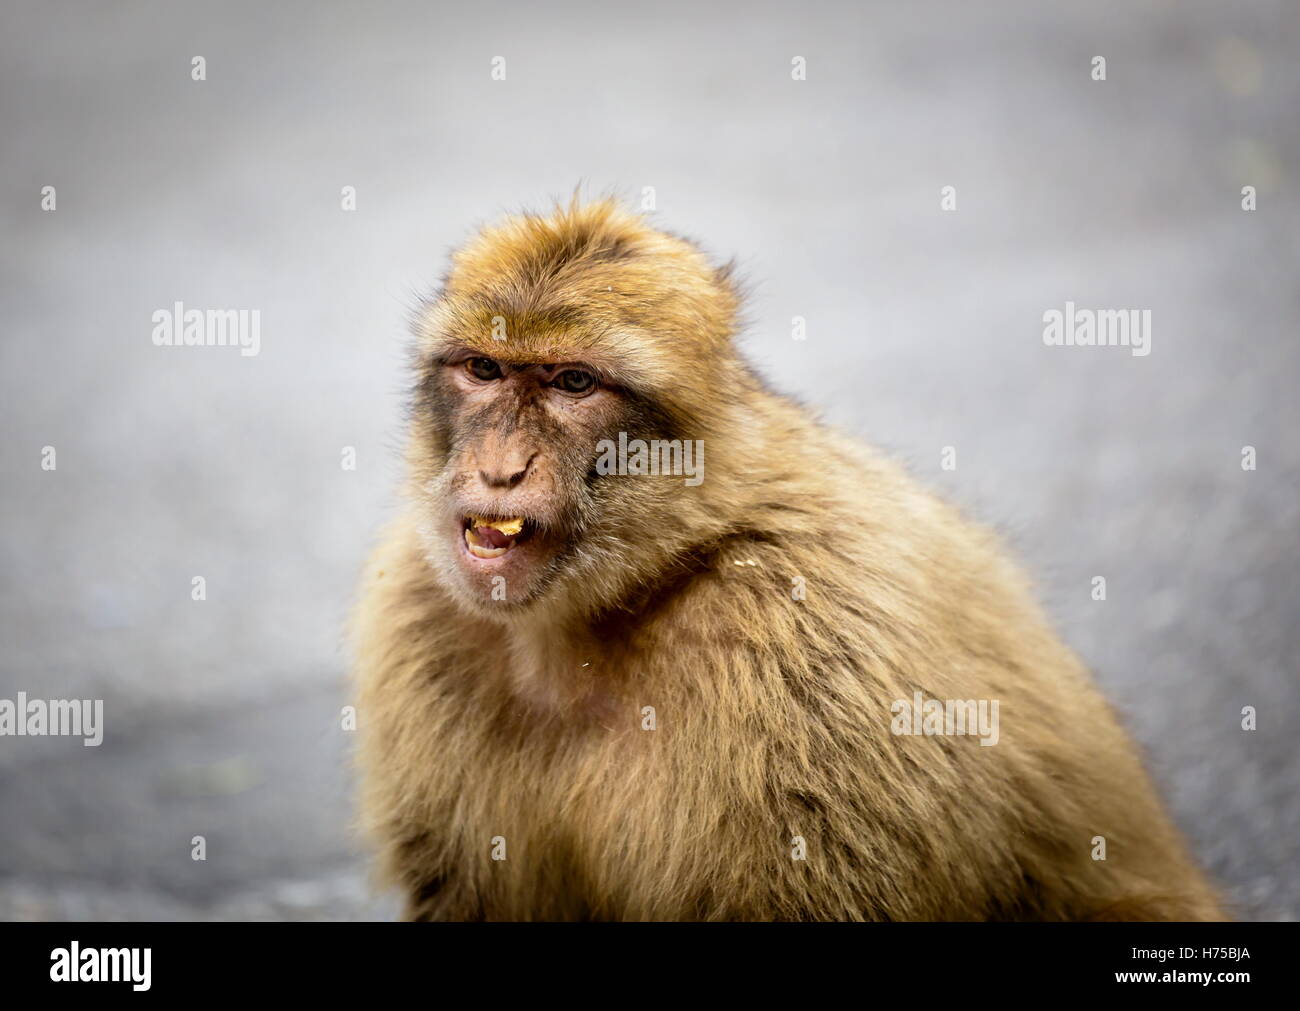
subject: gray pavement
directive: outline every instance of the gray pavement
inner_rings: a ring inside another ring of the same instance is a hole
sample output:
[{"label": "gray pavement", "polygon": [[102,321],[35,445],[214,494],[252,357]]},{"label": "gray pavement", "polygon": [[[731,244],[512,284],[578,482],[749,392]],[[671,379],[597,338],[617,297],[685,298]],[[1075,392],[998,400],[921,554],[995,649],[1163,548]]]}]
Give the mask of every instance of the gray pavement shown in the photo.
[{"label": "gray pavement", "polygon": [[[744,346],[775,384],[906,460],[919,478],[1002,531],[1027,564],[1064,636],[1086,658],[1144,747],[1178,820],[1246,918],[1300,918],[1298,535],[1300,531],[1300,202],[1300,11],[1285,3],[997,3],[433,4],[6,4],[0,16],[0,476],[0,695],[105,699],[106,743],[0,737],[0,918],[353,918],[393,916],[393,899],[372,894],[352,828],[344,625],[361,559],[392,503],[400,447],[404,313],[476,222],[586,186],[639,197],[654,186],[658,221],[739,262],[755,288]],[[1041,315],[1069,299],[1081,306],[1152,309],[1152,354],[1044,347]],[[262,353],[154,347],[150,314],[179,300],[192,307],[261,309]],[[940,211],[939,189],[956,186],[957,210]],[[941,447],[957,447],[957,470],[940,470]],[[807,57],[807,81],[789,79],[794,55]],[[1107,80],[1089,79],[1092,56],[1106,56]],[[356,186],[357,210],[340,210],[341,187]],[[1107,577],[1107,601],[1091,600],[1092,576]],[[791,317],[807,319],[807,341],[790,340]],[[207,838],[207,861],[189,859],[193,836]],[[1240,209],[1245,184],[1257,186],[1258,210]],[[1260,713],[1254,733],[1239,728],[1244,705]],[[1257,447],[1258,469],[1241,470],[1242,446]],[[45,185],[57,187],[57,211],[40,210]],[[490,80],[492,57],[506,57],[506,81]],[[206,58],[207,80],[190,80],[193,56]],[[56,447],[57,470],[41,470],[42,447]],[[206,578],[207,600],[191,600],[192,577]],[[339,466],[346,446],[357,449],[356,471]]]}]

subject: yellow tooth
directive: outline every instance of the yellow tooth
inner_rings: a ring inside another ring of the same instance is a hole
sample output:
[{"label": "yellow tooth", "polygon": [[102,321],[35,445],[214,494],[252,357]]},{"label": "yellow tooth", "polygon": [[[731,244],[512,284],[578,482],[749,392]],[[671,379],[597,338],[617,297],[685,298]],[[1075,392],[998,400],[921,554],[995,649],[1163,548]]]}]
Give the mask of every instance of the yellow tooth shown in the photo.
[{"label": "yellow tooth", "polygon": [[515,536],[521,532],[524,522],[522,518],[518,517],[506,520],[489,520],[485,518],[470,514],[474,527],[487,526],[496,529],[507,536]]}]

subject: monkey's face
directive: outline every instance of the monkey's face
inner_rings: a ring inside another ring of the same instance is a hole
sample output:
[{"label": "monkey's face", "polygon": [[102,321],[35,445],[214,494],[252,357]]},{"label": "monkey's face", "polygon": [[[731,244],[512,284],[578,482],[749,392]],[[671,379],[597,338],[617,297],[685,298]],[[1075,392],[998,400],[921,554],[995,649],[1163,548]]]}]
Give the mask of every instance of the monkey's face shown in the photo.
[{"label": "monkey's face", "polygon": [[432,469],[425,483],[426,544],[431,562],[443,573],[443,583],[468,605],[497,612],[538,600],[602,550],[607,556],[613,544],[611,529],[601,529],[600,519],[619,489],[604,489],[594,468],[601,443],[632,422],[634,400],[589,364],[577,361],[532,363],[489,357],[472,348],[461,348],[429,364],[419,410],[426,415],[424,430]]},{"label": "monkey's face", "polygon": [[[422,505],[421,526],[427,556],[448,589],[465,605],[492,617],[545,600],[564,610],[617,606],[621,594],[648,583],[651,570],[671,564],[713,513],[703,506],[702,444],[707,432],[722,432],[739,376],[730,342],[738,301],[727,271],[718,271],[689,243],[654,230],[642,219],[603,202],[559,210],[551,218],[520,217],[486,230],[456,255],[439,297],[425,304],[416,321],[418,387],[411,448],[413,481]],[[695,451],[690,468],[622,468],[624,446],[648,440],[667,453]],[[618,470],[610,471],[611,447],[619,447]]]}]

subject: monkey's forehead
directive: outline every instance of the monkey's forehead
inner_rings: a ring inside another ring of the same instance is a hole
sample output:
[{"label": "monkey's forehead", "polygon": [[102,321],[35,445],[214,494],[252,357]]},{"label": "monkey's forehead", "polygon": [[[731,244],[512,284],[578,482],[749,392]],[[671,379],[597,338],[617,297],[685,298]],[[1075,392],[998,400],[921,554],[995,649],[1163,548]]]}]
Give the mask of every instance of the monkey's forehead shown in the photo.
[{"label": "monkey's forehead", "polygon": [[520,364],[585,361],[612,376],[653,370],[662,375],[679,368],[697,368],[728,354],[737,304],[731,291],[717,284],[712,273],[660,271],[631,273],[519,279],[504,276],[469,284],[463,276],[450,276],[440,296],[424,304],[413,327],[426,355],[445,358],[461,349]]},{"label": "monkey's forehead", "polygon": [[681,355],[673,355],[673,346],[682,344],[661,331],[648,331],[625,319],[567,311],[520,312],[488,304],[468,305],[445,299],[429,305],[416,321],[415,330],[422,358],[445,361],[472,353],[519,365],[576,362],[588,364],[607,377],[633,387],[652,387],[656,376],[664,375]]}]

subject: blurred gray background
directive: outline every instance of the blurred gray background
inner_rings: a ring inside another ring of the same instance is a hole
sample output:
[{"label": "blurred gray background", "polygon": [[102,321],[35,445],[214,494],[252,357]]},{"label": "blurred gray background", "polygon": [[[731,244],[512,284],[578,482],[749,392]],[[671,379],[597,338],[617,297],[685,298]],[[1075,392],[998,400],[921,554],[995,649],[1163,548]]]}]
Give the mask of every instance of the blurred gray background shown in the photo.
[{"label": "blurred gray background", "polygon": [[[1297,561],[1300,526],[1300,248],[1300,16],[1294,3],[1199,2],[330,4],[5,3],[0,26],[0,298],[2,305],[0,695],[105,699],[107,738],[98,750],[66,738],[0,738],[0,918],[336,918],[393,916],[394,901],[371,893],[351,823],[345,624],[360,563],[396,499],[406,310],[476,223],[573,191],[656,192],[657,221],[740,263],[755,287],[745,347],[775,384],[907,461],[916,476],[1002,531],[1030,569],[1063,635],[1087,660],[1141,743],[1177,819],[1246,918],[1300,917],[1300,786]],[[1041,314],[1070,298],[1082,307],[1152,309],[1152,354],[1044,347]],[[191,307],[261,309],[262,353],[153,347],[151,313],[179,299]],[[1257,186],[1258,211],[1241,210],[1241,186]],[[208,838],[207,862],[189,859],[194,834]],[[1090,599],[1092,576],[1108,578],[1107,601]],[[807,58],[807,81],[791,81],[791,57]],[[356,186],[357,210],[340,210],[341,187]],[[1257,447],[1258,470],[1240,468],[1242,446]],[[807,341],[791,340],[791,317],[807,318]],[[956,447],[957,471],[940,470],[940,450]],[[1090,79],[1093,56],[1107,58],[1107,81]],[[40,210],[45,185],[57,187],[57,211]],[[957,210],[939,210],[945,185],[957,188]],[[57,472],[40,469],[45,445],[57,448]],[[206,577],[207,601],[190,599],[194,575]],[[1259,710],[1256,732],[1239,726],[1246,705]],[[490,79],[492,57],[506,57],[507,80]],[[193,56],[206,58],[207,80],[190,80]],[[357,470],[341,469],[342,447],[356,447]]]}]

